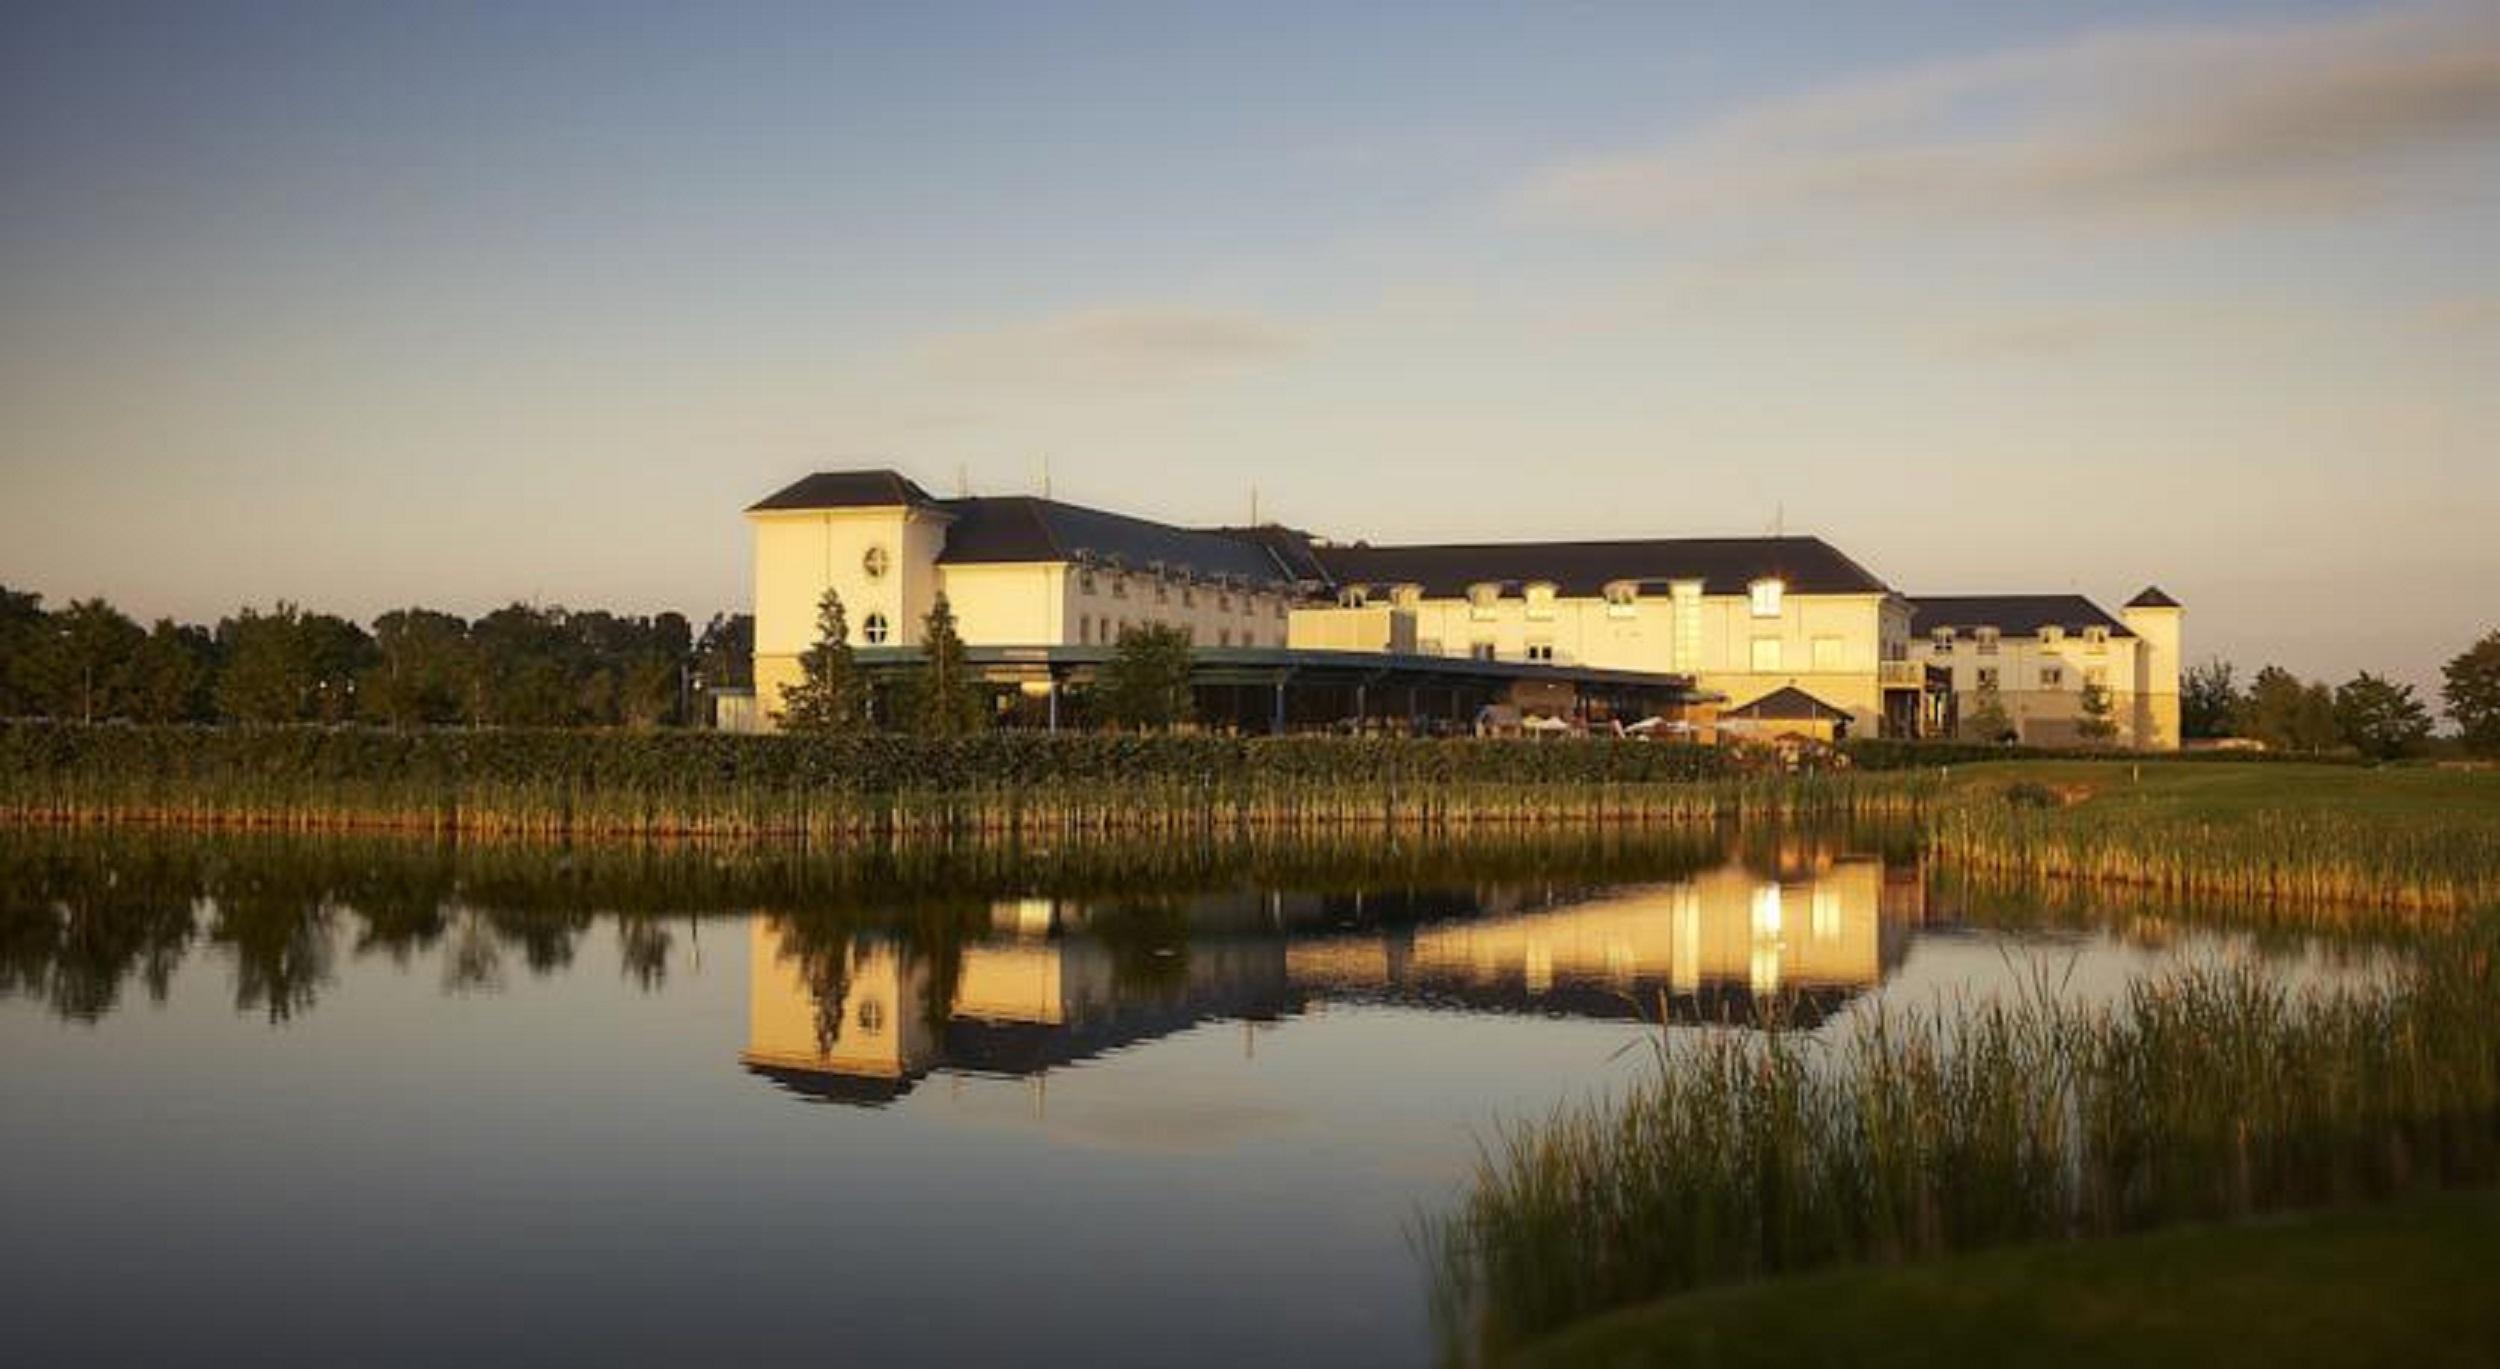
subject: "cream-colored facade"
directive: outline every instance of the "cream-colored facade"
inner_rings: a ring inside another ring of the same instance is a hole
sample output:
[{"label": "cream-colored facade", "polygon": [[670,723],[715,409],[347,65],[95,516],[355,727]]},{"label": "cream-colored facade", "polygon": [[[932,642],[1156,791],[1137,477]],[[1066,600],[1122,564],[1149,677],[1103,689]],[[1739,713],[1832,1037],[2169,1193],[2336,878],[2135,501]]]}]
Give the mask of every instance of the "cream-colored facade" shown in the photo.
[{"label": "cream-colored facade", "polygon": [[1898,596],[1883,592],[1799,593],[1768,577],[1743,593],[1708,593],[1702,579],[1669,580],[1659,592],[1628,582],[1596,595],[1564,596],[1549,581],[1515,585],[1487,583],[1465,597],[1430,597],[1413,584],[1346,586],[1336,604],[1303,606],[1293,612],[1292,645],[1372,651],[1409,638],[1421,655],[1548,663],[1691,676],[1698,687],[1738,705],[1791,685],[1850,713],[1852,732],[1872,736],[1883,727],[1887,690],[1916,692],[1920,677],[1909,664],[1908,607]]},{"label": "cream-colored facade", "polygon": [[891,503],[859,506],[749,509],[754,536],[755,688],[764,720],[778,716],[784,691],[803,678],[799,659],[817,639],[819,602],[829,589],[841,597],[854,647],[917,647],[936,599],[943,594],[966,644],[1033,647],[1112,645],[1126,627],[1160,624],[1181,629],[1200,647],[1283,647],[1297,591],[1285,579],[1171,561],[1147,561],[1080,546],[1047,548],[1041,560],[951,561],[947,555],[967,502],[931,500],[905,485],[910,494]]},{"label": "cream-colored facade", "polygon": [[[2110,698],[2111,744],[2147,750],[2173,750],[2179,746],[2182,608],[2157,590],[2147,590],[2113,618],[2077,596],[2010,596],[1995,600],[1920,600],[1922,620],[1911,642],[1913,659],[1948,673],[1965,719],[1993,689],[2018,739],[2025,744],[2059,746],[2083,743],[2084,699],[2087,688],[2098,685]],[[1930,627],[1924,619],[1940,616],[1957,620]]]}]

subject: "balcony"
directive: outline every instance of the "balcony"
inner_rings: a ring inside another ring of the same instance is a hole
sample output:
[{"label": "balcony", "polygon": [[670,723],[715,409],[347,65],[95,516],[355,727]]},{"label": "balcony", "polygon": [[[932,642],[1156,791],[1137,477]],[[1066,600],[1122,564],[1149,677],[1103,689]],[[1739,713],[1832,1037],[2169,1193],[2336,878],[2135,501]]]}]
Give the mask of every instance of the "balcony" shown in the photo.
[{"label": "balcony", "polygon": [[1928,682],[1928,667],[1923,663],[1915,661],[1888,661],[1879,661],[1879,686],[1884,689],[1925,689]]}]

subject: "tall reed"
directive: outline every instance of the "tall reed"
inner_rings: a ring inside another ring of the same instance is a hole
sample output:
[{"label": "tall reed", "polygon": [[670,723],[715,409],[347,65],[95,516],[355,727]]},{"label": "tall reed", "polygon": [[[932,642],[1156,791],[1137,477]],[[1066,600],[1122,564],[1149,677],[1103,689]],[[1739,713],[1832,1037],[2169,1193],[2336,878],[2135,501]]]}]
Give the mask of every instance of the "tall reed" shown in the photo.
[{"label": "tall reed", "polygon": [[1486,1154],[1464,1201],[1423,1228],[1442,1343],[1454,1361],[1494,1356],[1587,1315],[1698,1286],[1849,1262],[1902,1260],[2020,1240],[2077,1238],[2500,1177],[2500,940],[2488,928],[2436,942],[2397,983],[2287,989],[2254,969],[2199,970],[2137,983],[2115,1006],[2086,1006],[2050,993],[1922,1011],[1867,1011],[1839,1035],[1700,1033],[1665,1038],[1654,1074],[1615,1103],[1582,1105],[1504,1132]]}]

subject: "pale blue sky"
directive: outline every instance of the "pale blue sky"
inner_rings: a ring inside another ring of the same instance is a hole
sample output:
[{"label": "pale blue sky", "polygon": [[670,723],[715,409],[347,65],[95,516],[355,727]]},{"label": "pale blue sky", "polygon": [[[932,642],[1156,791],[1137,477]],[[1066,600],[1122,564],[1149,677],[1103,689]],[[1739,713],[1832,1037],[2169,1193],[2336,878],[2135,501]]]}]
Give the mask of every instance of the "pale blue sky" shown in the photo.
[{"label": "pale blue sky", "polygon": [[2189,603],[2191,651],[2339,676],[2366,665],[2424,682],[2500,610],[2500,6],[1752,5],[659,7],[651,5],[60,7],[0,21],[0,582],[200,619],[283,596],[361,616],[414,601],[473,613],[514,597],[701,614],[746,600],[743,503],[811,468],[892,463],[939,489],[1028,490],[1046,456],[1059,495],[1184,521],[1242,518],[1254,483],[1266,513],[1341,537],[1485,539],[1815,530],[1909,592],[2082,589],[2112,603],[2155,580]]}]

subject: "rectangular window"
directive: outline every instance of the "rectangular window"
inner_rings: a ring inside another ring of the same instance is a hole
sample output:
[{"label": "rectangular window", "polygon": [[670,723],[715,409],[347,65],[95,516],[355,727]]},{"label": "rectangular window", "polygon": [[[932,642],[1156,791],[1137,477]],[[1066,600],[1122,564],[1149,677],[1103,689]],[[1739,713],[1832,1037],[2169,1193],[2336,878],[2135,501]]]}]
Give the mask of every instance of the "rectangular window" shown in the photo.
[{"label": "rectangular window", "polygon": [[1843,641],[1840,637],[1824,636],[1812,639],[1811,646],[1812,669],[1817,672],[1835,672],[1842,669],[1843,655]]},{"label": "rectangular window", "polygon": [[1767,578],[1752,582],[1749,590],[1752,617],[1769,618],[1781,616],[1784,588],[1783,581]]},{"label": "rectangular window", "polygon": [[1079,623],[1080,633],[1080,644],[1091,645],[1093,637],[1093,622],[1090,615],[1080,615]]},{"label": "rectangular window", "polygon": [[1470,655],[1472,659],[1483,661],[1491,661],[1496,659],[1496,649],[1494,643],[1487,641],[1472,643],[1470,650]]},{"label": "rectangular window", "polygon": [[1781,638],[1765,636],[1753,638],[1751,645],[1750,665],[1754,673],[1776,673],[1782,669]]},{"label": "rectangular window", "polygon": [[1551,663],[1555,658],[1555,649],[1551,643],[1531,643],[1526,649],[1528,661],[1534,662]]},{"label": "rectangular window", "polygon": [[1999,667],[1980,667],[1977,671],[1977,683],[1979,687],[1984,689],[1997,687],[2000,679]]},{"label": "rectangular window", "polygon": [[2039,672],[2039,683],[2041,688],[2051,690],[2062,688],[2062,669],[2055,667],[2042,667]]},{"label": "rectangular window", "polygon": [[2085,670],[2084,677],[2086,684],[2095,688],[2106,688],[2107,682],[2107,669],[2103,666],[2088,666]]},{"label": "rectangular window", "polygon": [[1997,655],[1999,638],[1996,630],[1992,628],[1981,628],[1976,635],[1978,653],[1984,655]]},{"label": "rectangular window", "polygon": [[1219,629],[1219,647],[1230,647],[1232,643],[1232,630],[1228,627]]}]

